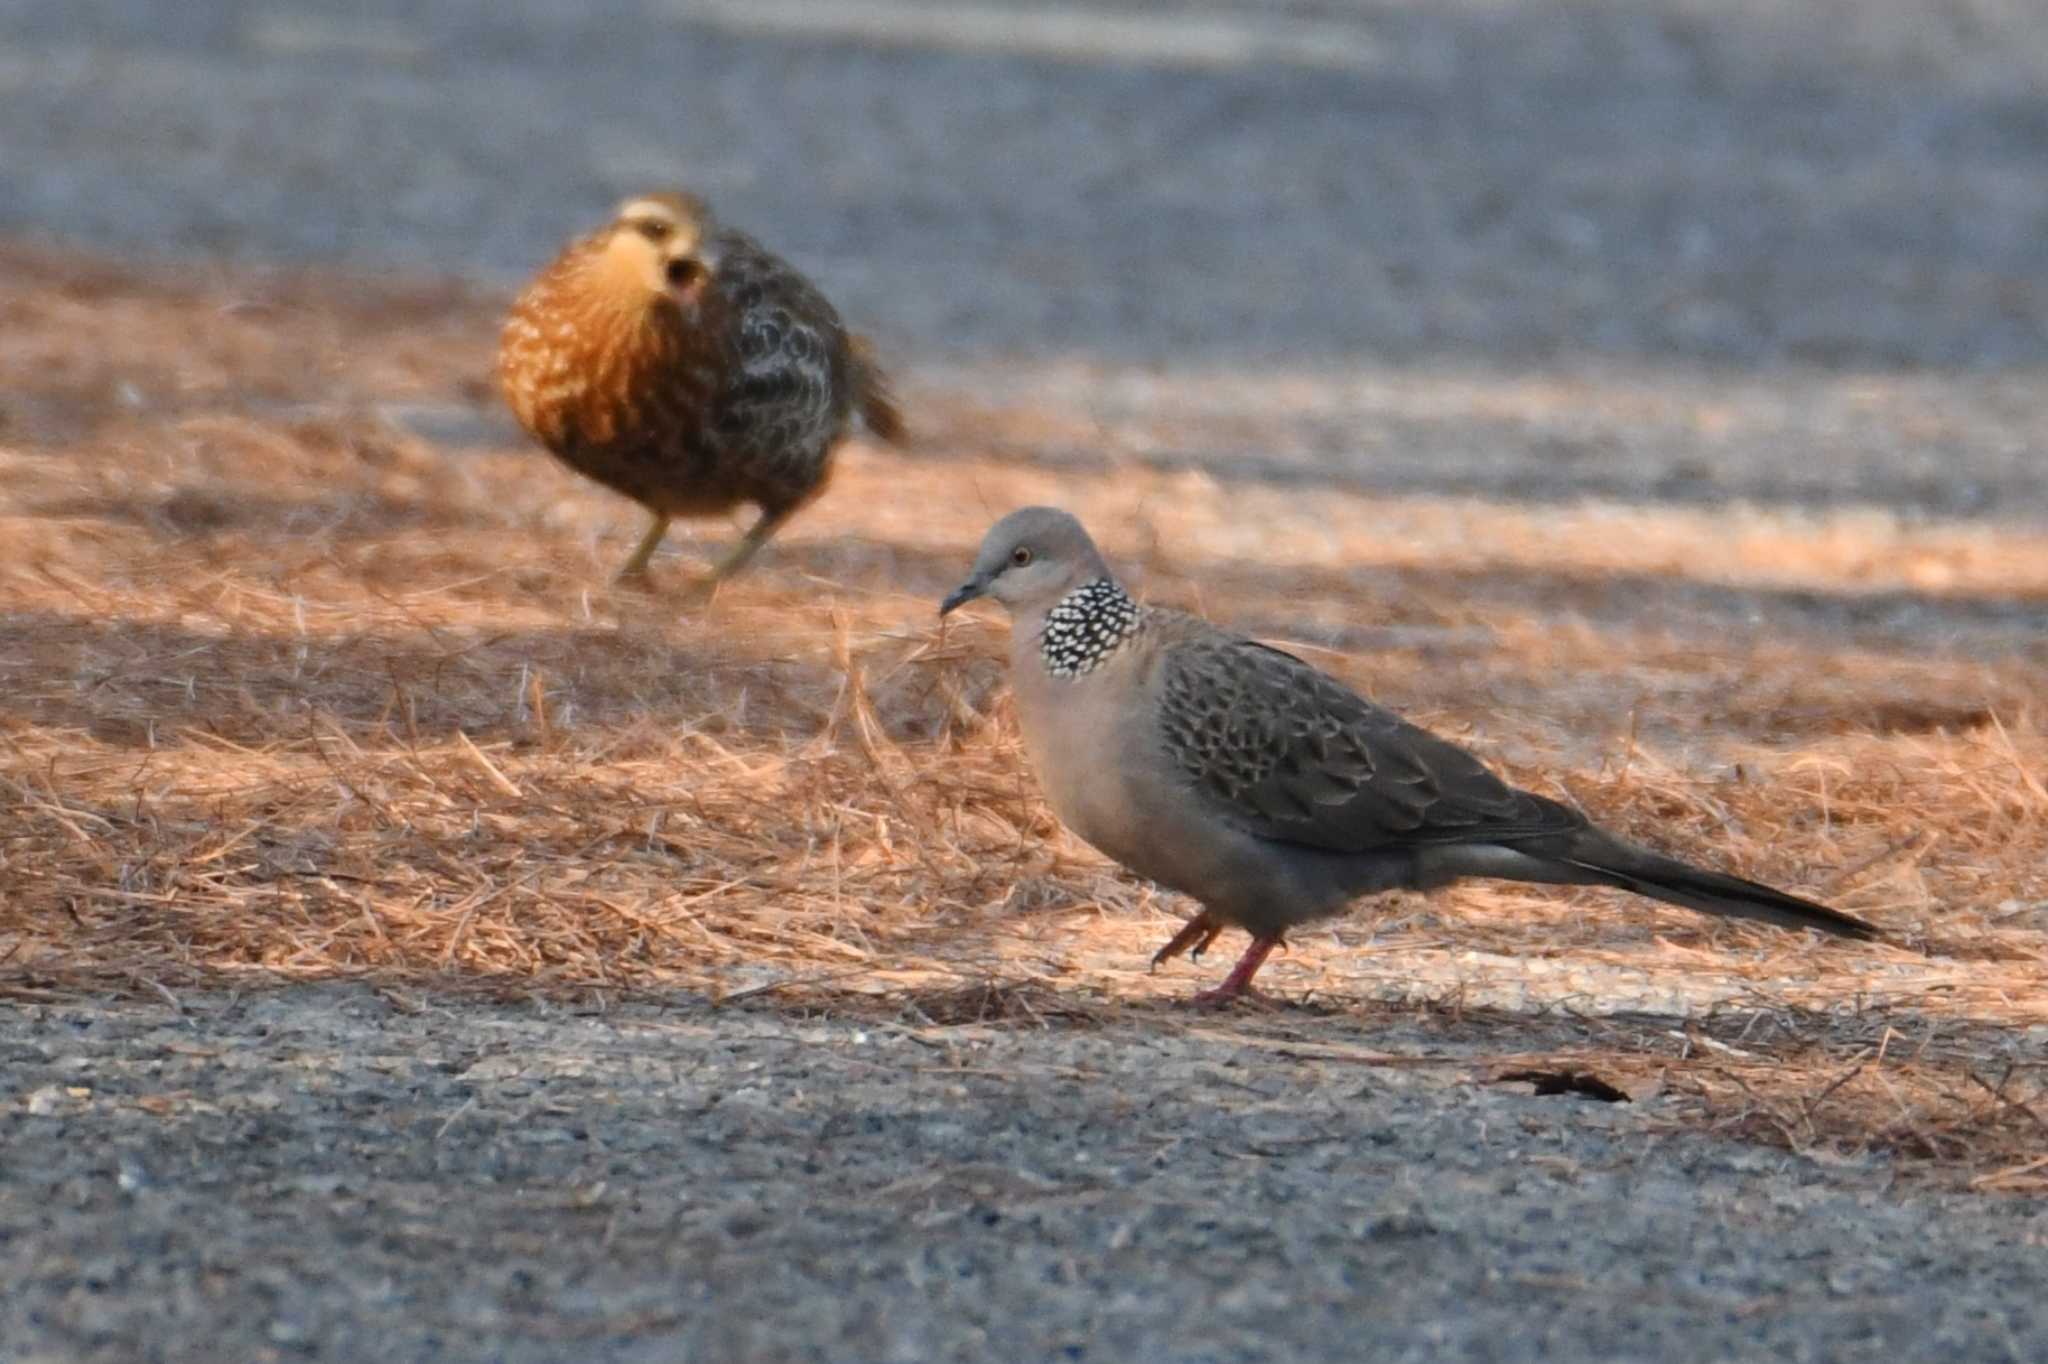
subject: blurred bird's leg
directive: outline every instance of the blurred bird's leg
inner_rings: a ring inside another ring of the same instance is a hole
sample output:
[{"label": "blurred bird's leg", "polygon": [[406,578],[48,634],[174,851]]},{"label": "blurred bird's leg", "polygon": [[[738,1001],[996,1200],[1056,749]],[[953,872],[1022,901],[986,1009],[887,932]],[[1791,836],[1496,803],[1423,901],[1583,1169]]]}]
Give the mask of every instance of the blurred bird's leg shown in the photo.
[{"label": "blurred bird's leg", "polygon": [[1210,917],[1205,910],[1190,919],[1176,935],[1153,955],[1150,965],[1154,968],[1184,953],[1188,953],[1193,960],[1199,960],[1225,926]]},{"label": "blurred bird's leg", "polygon": [[696,585],[696,591],[707,592],[729,577],[735,574],[751,560],[789,517],[792,512],[786,511],[764,511],[760,518]]},{"label": "blurred bird's leg", "polygon": [[1192,997],[1191,1003],[1199,1007],[1214,1007],[1229,1003],[1243,995],[1258,993],[1250,989],[1251,980],[1271,952],[1282,940],[1278,934],[1270,937],[1256,937],[1222,983],[1211,989],[1199,992]]},{"label": "blurred bird's leg", "polygon": [[615,582],[645,582],[647,578],[647,567],[651,557],[663,540],[670,525],[670,519],[667,515],[655,513],[649,528],[636,548],[616,575]]}]

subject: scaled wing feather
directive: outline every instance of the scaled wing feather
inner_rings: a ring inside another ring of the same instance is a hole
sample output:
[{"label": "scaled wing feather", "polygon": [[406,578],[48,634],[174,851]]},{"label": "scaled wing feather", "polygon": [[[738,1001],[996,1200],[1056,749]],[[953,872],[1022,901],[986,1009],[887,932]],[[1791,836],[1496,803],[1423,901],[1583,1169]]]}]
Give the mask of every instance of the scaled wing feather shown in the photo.
[{"label": "scaled wing feather", "polygon": [[1169,754],[1197,794],[1230,823],[1258,837],[1352,854],[1395,844],[1506,841],[1582,828],[1584,817],[1569,807],[1507,785],[1469,753],[1375,705],[1293,655],[1201,626],[1165,649],[1161,682],[1161,729]]}]

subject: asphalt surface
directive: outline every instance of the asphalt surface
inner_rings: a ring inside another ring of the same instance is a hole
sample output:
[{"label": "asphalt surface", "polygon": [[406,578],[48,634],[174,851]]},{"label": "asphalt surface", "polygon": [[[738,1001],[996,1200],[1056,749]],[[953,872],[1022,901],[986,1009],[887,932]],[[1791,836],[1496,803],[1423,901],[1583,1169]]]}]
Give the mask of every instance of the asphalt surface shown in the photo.
[{"label": "asphalt surface", "polygon": [[1885,1161],[1818,1162],[1676,1132],[1660,1103],[1606,1104],[1483,1082],[1490,1030],[1387,1024],[1353,1045],[1428,1063],[1380,1067],[1290,1046],[1286,1020],[1215,1025],[1166,1015],[1103,1028],[865,1024],[696,1006],[593,1014],[409,1000],[402,1009],[364,990],[319,987],[245,1000],[185,998],[182,1009],[31,1007],[0,1017],[0,1279],[0,1343],[8,1360],[260,1359],[727,1360],[2038,1360],[2048,1348],[2048,1204],[1897,1191]]}]

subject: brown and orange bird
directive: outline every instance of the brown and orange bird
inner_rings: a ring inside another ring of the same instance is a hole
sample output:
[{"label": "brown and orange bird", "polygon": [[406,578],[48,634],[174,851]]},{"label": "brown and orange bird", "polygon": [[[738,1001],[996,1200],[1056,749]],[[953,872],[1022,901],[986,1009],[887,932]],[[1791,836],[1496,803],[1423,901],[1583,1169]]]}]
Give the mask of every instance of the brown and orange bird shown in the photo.
[{"label": "brown and orange bird", "polygon": [[525,429],[568,466],[648,507],[653,523],[617,577],[643,581],[649,560],[676,516],[710,515],[752,502],[761,516],[699,585],[707,589],[745,565],[791,515],[822,490],[854,412],[883,440],[902,442],[903,421],[864,341],[848,335],[835,308],[799,271],[742,233],[719,226],[702,202],[683,193],[653,193],[625,200],[609,225],[570,244],[518,298],[500,336],[499,380],[507,402]]}]

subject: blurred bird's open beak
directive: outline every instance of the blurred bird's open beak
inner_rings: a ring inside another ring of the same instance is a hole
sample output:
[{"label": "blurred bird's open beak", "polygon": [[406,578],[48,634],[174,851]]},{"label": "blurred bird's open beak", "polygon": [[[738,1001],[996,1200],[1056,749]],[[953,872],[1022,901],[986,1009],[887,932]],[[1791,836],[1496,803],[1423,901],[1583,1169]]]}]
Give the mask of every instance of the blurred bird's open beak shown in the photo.
[{"label": "blurred bird's open beak", "polygon": [[940,605],[939,614],[943,617],[962,605],[983,595],[987,589],[985,581],[977,577],[970,579],[946,597]]},{"label": "blurred bird's open beak", "polygon": [[691,257],[678,257],[667,262],[664,273],[671,293],[681,301],[695,302],[704,289],[710,277],[710,272],[703,262]]},{"label": "blurred bird's open beak", "polygon": [[719,267],[717,252],[703,244],[693,243],[688,251],[678,251],[668,257],[664,265],[664,274],[670,290],[680,301],[694,303],[700,297]]}]

